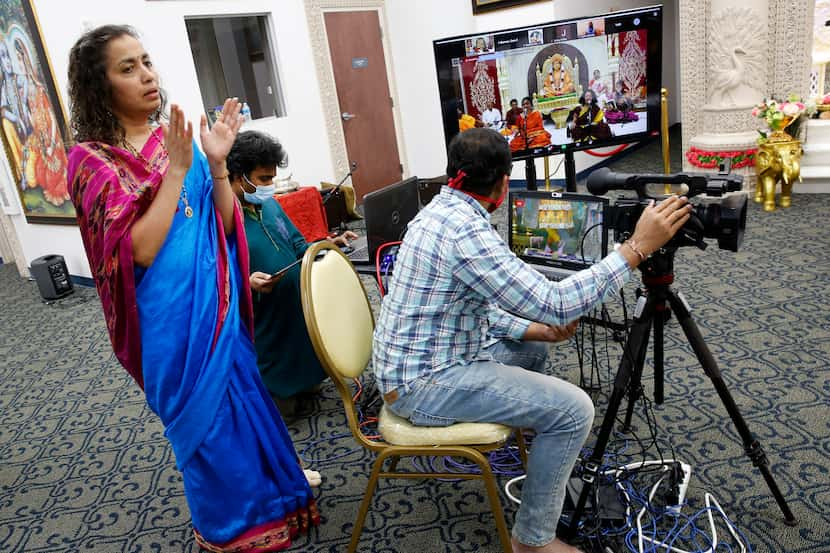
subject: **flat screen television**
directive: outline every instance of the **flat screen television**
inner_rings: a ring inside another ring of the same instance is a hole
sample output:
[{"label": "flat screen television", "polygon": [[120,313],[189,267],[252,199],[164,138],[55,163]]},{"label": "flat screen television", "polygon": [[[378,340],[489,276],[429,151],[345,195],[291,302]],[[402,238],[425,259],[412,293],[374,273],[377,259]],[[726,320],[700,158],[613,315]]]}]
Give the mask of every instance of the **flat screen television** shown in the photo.
[{"label": "flat screen television", "polygon": [[487,126],[499,131],[510,145],[514,159],[526,159],[571,151],[639,141],[659,134],[662,42],[662,6],[653,6],[589,17],[538,24],[492,32],[467,35],[435,40],[433,44],[446,143],[460,132],[476,126]]}]

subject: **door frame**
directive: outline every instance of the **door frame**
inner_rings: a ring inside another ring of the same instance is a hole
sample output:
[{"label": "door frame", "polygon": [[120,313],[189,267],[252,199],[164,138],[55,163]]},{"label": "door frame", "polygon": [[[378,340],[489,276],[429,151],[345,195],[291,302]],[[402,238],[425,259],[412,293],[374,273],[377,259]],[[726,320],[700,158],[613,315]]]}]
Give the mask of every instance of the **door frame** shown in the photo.
[{"label": "door frame", "polygon": [[334,179],[338,179],[349,172],[349,163],[345,137],[342,124],[339,103],[324,18],[325,12],[376,11],[381,28],[381,39],[385,62],[389,91],[393,101],[393,119],[400,162],[403,167],[403,179],[409,174],[409,165],[403,138],[396,80],[394,76],[388,27],[385,15],[385,0],[304,0],[309,33],[319,87],[330,152],[335,172]]}]

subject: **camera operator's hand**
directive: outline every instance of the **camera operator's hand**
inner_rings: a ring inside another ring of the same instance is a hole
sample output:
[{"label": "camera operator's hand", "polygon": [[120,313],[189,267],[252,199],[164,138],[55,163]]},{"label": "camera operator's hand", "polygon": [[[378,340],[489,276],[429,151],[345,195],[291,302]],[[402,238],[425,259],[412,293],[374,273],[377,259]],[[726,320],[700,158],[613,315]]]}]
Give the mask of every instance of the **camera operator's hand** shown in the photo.
[{"label": "camera operator's hand", "polygon": [[528,341],[560,342],[565,341],[572,337],[576,332],[579,323],[578,319],[566,325],[560,326],[549,325],[535,322],[531,322],[522,339]]},{"label": "camera operator's hand", "polygon": [[688,220],[692,209],[686,197],[673,196],[657,204],[653,202],[644,209],[637,223],[633,234],[630,239],[626,241],[620,251],[626,258],[632,269],[654,252],[667,243]]}]

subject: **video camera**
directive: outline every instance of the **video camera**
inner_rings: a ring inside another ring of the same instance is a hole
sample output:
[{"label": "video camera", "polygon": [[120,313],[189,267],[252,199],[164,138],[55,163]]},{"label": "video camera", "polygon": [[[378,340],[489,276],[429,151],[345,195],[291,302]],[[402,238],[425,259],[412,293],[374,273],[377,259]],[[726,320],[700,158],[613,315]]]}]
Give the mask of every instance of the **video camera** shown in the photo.
[{"label": "video camera", "polygon": [[[616,242],[624,241],[632,234],[643,210],[651,200],[661,199],[647,194],[646,188],[647,184],[686,184],[688,189],[684,195],[689,198],[702,194],[711,197],[720,197],[727,193],[742,190],[743,177],[729,173],[729,165],[721,166],[719,173],[642,174],[638,175],[615,173],[607,168],[598,169],[588,177],[587,188],[594,195],[604,196],[611,190],[633,190],[637,192],[638,199],[621,197],[611,206],[605,219],[607,227],[613,228]],[[727,197],[720,200],[696,204],[688,221],[664,247],[696,246],[701,249],[708,247],[703,238],[716,238],[720,249],[737,252],[742,242],[746,224],[747,197],[744,193]]]}]

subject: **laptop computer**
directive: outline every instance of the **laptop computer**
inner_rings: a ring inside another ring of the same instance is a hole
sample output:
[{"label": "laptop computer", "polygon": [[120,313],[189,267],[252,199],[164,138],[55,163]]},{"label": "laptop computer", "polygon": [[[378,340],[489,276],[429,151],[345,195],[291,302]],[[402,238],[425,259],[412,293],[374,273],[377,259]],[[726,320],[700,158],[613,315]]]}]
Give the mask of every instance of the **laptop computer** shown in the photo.
[{"label": "laptop computer", "polygon": [[442,187],[447,184],[448,180],[446,175],[440,176],[428,179],[419,179],[418,185],[419,187],[419,200],[422,208],[426,206],[435,196],[439,194]]},{"label": "laptop computer", "polygon": [[419,210],[418,177],[411,177],[404,180],[365,195],[363,205],[366,228],[366,235],[352,242],[351,246],[355,249],[347,254],[352,263],[374,263],[377,249],[385,243],[402,240],[408,224],[417,214]]},{"label": "laptop computer", "polygon": [[540,191],[511,191],[508,218],[509,227],[508,246],[520,258],[551,280],[561,280],[589,267],[607,255],[608,247],[608,234],[603,222],[608,212],[609,199],[587,194]]}]

